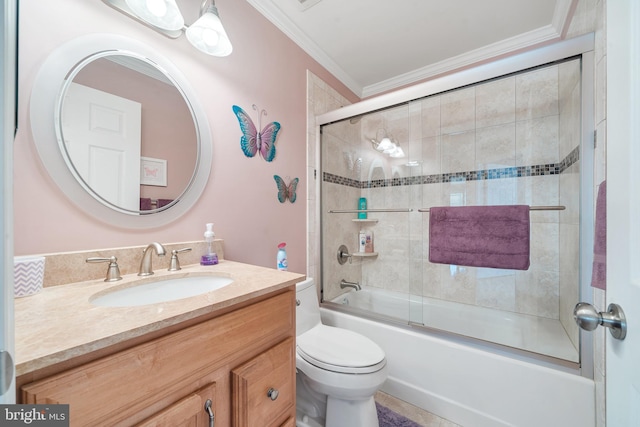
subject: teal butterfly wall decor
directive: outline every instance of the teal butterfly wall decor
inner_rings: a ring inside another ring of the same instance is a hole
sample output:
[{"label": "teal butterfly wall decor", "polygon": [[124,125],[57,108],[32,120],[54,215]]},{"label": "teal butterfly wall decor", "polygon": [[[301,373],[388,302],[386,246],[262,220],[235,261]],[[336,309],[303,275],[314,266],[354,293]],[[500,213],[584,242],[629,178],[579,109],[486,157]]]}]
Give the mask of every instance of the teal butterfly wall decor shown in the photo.
[{"label": "teal butterfly wall decor", "polygon": [[277,197],[280,203],[284,203],[288,198],[291,203],[295,203],[297,197],[296,190],[299,180],[298,178],[295,178],[287,185],[283,179],[277,175],[273,175],[277,185],[278,191]]},{"label": "teal butterfly wall decor", "polygon": [[260,124],[260,119],[262,115],[268,115],[264,109],[259,111],[257,106],[253,103],[252,108],[258,112],[258,126],[255,125],[247,113],[241,107],[234,105],[231,107],[239,122],[240,128],[243,134],[240,139],[240,143],[243,153],[248,157],[254,157],[258,152],[265,161],[270,162],[275,158],[276,152],[275,142],[281,126],[279,122],[272,122],[268,124],[260,131],[258,131]]}]

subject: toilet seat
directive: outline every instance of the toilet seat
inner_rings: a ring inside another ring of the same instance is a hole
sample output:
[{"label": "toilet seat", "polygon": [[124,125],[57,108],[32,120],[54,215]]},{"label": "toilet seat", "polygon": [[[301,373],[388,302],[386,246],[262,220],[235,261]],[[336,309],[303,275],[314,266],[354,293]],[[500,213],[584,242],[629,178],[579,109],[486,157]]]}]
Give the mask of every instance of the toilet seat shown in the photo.
[{"label": "toilet seat", "polygon": [[314,327],[296,338],[297,351],[302,359],[315,366],[332,372],[354,374],[363,374],[377,372],[386,365],[385,355],[381,348],[367,337],[345,329],[327,326],[321,324]]}]

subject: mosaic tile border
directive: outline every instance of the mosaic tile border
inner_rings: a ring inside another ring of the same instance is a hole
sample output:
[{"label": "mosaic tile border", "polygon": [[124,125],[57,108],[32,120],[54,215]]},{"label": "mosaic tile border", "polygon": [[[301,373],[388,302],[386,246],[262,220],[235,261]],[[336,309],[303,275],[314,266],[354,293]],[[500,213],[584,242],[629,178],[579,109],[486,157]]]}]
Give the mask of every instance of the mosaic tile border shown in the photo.
[{"label": "mosaic tile border", "polygon": [[323,174],[323,182],[332,183],[362,189],[414,185],[487,180],[552,175],[558,175],[562,173],[575,163],[579,161],[580,150],[577,146],[559,163],[512,167],[501,168],[462,172],[427,175],[416,176],[367,181],[360,181],[325,172]]}]

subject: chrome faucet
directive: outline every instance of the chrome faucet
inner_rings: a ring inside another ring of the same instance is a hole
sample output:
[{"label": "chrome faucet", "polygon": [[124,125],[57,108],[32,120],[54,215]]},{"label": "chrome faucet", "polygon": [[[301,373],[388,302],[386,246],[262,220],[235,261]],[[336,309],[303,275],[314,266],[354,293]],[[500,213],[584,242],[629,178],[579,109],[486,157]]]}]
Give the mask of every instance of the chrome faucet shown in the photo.
[{"label": "chrome faucet", "polygon": [[340,287],[341,289],[348,288],[346,287],[352,288],[357,291],[361,290],[361,285],[357,282],[349,282],[343,279],[342,279],[340,283]]},{"label": "chrome faucet", "polygon": [[155,251],[158,256],[165,256],[166,252],[165,248],[161,244],[157,242],[151,242],[144,250],[139,269],[138,276],[147,276],[155,274],[152,269],[152,252]]}]

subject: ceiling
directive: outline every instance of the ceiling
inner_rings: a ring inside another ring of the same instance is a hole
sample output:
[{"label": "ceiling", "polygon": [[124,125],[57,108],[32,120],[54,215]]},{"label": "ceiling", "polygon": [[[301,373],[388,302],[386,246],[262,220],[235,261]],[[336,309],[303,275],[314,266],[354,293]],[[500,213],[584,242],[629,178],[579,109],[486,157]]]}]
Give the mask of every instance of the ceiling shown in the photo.
[{"label": "ceiling", "polygon": [[577,0],[397,0],[393,1],[371,0],[246,0],[357,95],[365,98],[439,75],[557,40],[565,33]]}]

